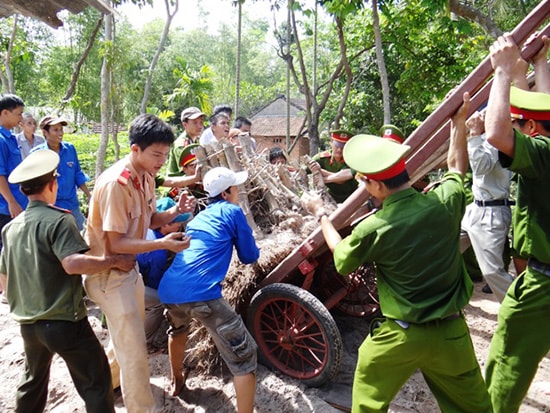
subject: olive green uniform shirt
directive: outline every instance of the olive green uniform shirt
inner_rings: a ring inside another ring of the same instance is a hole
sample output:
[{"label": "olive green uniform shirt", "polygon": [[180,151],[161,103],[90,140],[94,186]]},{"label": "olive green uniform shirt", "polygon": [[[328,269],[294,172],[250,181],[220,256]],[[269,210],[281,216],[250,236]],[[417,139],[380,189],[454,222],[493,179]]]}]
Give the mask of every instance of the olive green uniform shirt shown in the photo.
[{"label": "olive green uniform shirt", "polygon": [[465,209],[465,198],[462,177],[455,173],[447,173],[440,184],[426,194],[420,193],[411,188],[394,193],[384,200],[382,209],[358,224],[349,235],[337,245],[334,255],[334,262],[339,273],[348,274],[366,262],[374,262],[376,267],[378,291],[382,313],[387,317],[412,323],[422,323],[446,317],[459,311],[468,303],[473,291],[473,285],[465,269],[459,249],[459,237],[461,220]]},{"label": "olive green uniform shirt", "polygon": [[534,258],[543,263],[550,264],[550,205],[548,191],[550,179],[550,139],[539,135],[532,138],[515,130],[515,148],[513,160],[504,154],[499,152],[501,164],[513,171],[518,173],[518,180],[516,206],[513,211],[514,248],[521,257]]},{"label": "olive green uniform shirt", "polygon": [[83,300],[82,280],[80,275],[70,275],[66,273],[61,263],[63,259],[73,254],[86,252],[89,248],[80,234],[74,218],[69,212],[39,201],[31,201],[26,210],[7,224],[2,233],[4,246],[0,260],[0,271],[8,275],[7,296],[11,313],[16,321],[23,324],[29,324],[41,320],[78,321],[86,316],[86,310]]},{"label": "olive green uniform shirt", "polygon": [[175,140],[170,150],[167,165],[167,176],[180,176],[184,175],[181,165],[181,160],[183,149],[187,146],[193,143],[192,139],[188,136],[186,131],[184,130],[182,134]]},{"label": "olive green uniform shirt", "polygon": [[[326,185],[328,192],[338,204],[343,202],[358,188],[358,182],[353,178],[342,183],[327,183]],[[331,151],[326,151],[315,155],[312,159],[320,164],[321,168],[331,172],[338,172],[344,169],[352,169],[344,162],[337,162],[332,156]],[[354,171],[352,171],[352,176],[354,175]]]}]

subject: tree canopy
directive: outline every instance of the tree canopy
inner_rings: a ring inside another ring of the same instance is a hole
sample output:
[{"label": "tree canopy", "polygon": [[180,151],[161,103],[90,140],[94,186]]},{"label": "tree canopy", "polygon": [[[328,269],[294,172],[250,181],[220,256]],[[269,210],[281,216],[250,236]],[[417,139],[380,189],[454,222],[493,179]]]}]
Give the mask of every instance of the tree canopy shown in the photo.
[{"label": "tree canopy", "polygon": [[[243,6],[239,79],[239,115],[249,116],[276,96],[286,93],[286,64],[292,64],[295,71],[291,80],[291,97],[310,99],[312,116],[309,120],[318,134],[338,121],[341,127],[357,132],[377,132],[384,119],[379,59],[376,53],[372,8],[357,0],[321,0],[317,9],[298,1],[290,1],[295,21],[291,36],[290,55],[286,56],[281,47],[286,40],[286,22],[281,22],[273,29],[269,21],[248,15]],[[56,35],[42,24],[27,17],[13,16],[0,20],[0,76],[4,92],[9,91],[9,76],[13,76],[13,87],[29,106],[56,109],[71,109],[74,122],[85,124],[100,119],[100,76],[103,59],[107,58],[112,66],[111,93],[118,121],[126,123],[139,113],[148,71],[164,27],[164,20],[154,20],[138,30],[123,17],[116,17],[113,39],[106,42],[102,25],[92,46],[88,42],[101,16],[98,11],[90,8],[77,15],[69,15],[64,19],[66,38]],[[502,0],[468,3],[446,0],[377,1],[380,35],[387,76],[392,123],[397,124],[408,134],[441,102],[447,92],[469,74],[486,55],[495,36],[514,27],[539,2]],[[221,23],[214,34],[203,29],[186,29],[172,24],[152,75],[146,111],[162,114],[177,126],[179,112],[188,105],[200,106],[207,113],[215,103],[234,103],[238,41],[236,24],[229,19]],[[77,63],[88,46],[89,51],[80,69],[74,91],[68,100],[64,102]],[[287,8],[287,2],[265,1],[266,7]],[[150,2],[134,0],[138,5]]]}]

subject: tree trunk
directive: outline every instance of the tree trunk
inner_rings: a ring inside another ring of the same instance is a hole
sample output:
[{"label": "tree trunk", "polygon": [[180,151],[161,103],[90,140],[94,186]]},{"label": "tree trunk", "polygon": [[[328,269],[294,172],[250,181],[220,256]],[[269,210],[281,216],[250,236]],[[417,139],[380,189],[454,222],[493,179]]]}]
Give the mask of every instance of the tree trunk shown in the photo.
[{"label": "tree trunk", "polygon": [[[463,18],[477,23],[487,31],[493,38],[497,38],[498,36],[502,35],[502,30],[498,27],[494,21],[475,8],[465,3],[458,0],[449,0],[449,7],[451,12]],[[523,9],[525,13],[525,9],[523,8]]]},{"label": "tree trunk", "polygon": [[241,58],[242,34],[242,2],[243,0],[239,0],[237,5],[238,9],[238,22],[237,45],[236,67],[235,90],[235,99],[234,108],[235,118],[240,115],[239,109],[240,105],[240,80]]},{"label": "tree trunk", "polygon": [[144,95],[141,103],[140,112],[142,114],[146,113],[148,98],[149,100],[152,79],[153,73],[156,66],[158,62],[160,56],[164,49],[165,44],[168,36],[171,23],[174,17],[178,10],[179,5],[178,0],[174,0],[174,10],[171,14],[170,9],[170,0],[164,0],[166,9],[167,17],[158,47],[153,59],[150,64],[148,71],[144,89]]},{"label": "tree trunk", "polygon": [[[285,148],[289,154],[291,150],[290,135],[290,85],[291,72],[290,68],[292,63],[291,48],[291,14],[292,0],[287,0],[287,10],[286,43],[286,55],[288,59],[286,67],[286,121]],[[281,54],[285,54],[283,47],[281,47]]]},{"label": "tree trunk", "polygon": [[336,25],[338,37],[343,68],[346,77],[346,81],[341,101],[340,101],[337,113],[335,117],[335,128],[340,129],[340,120],[343,116],[345,106],[347,102],[351,88],[353,77],[353,72],[349,64],[347,56],[347,48],[344,35],[343,22],[342,18],[336,18]]},{"label": "tree trunk", "polygon": [[14,14],[12,29],[8,46],[6,52],[3,57],[4,69],[1,80],[4,91],[8,93],[15,94],[15,88],[14,84],[13,73],[11,69],[11,61],[14,43],[16,35],[17,30],[18,16]]},{"label": "tree trunk", "polygon": [[[319,151],[319,132],[318,128],[320,116],[323,111],[332,92],[335,81],[344,74],[347,75],[345,92],[339,107],[339,112],[343,112],[351,85],[351,69],[347,57],[342,18],[336,18],[336,22],[340,51],[340,60],[331,75],[315,90],[311,89],[307,75],[308,74],[300,41],[298,29],[296,22],[294,7],[294,0],[288,0],[288,4],[290,16],[290,22],[292,29],[293,38],[296,49],[296,56],[293,56],[284,47],[286,42],[280,42],[278,54],[286,63],[292,77],[300,92],[304,95],[306,102],[306,122],[310,143],[310,154],[313,155]],[[296,57],[299,67],[299,72],[293,62]]]},{"label": "tree trunk", "polygon": [[384,116],[384,124],[387,124],[391,123],[390,93],[388,78],[382,46],[382,39],[380,27],[379,16],[377,6],[377,0],[372,0],[373,25],[375,40],[377,63],[379,70],[382,89],[383,106]]},{"label": "tree trunk", "polygon": [[[104,162],[109,139],[109,134],[108,127],[110,120],[109,100],[110,84],[110,68],[111,64],[110,61],[112,53],[112,49],[110,46],[108,51],[106,52],[103,58],[103,62],[101,72],[101,127],[100,143],[97,154],[96,167],[96,178],[104,171]],[[105,41],[108,45],[112,42],[113,36],[113,14],[108,14],[105,18]]]},{"label": "tree trunk", "polygon": [[80,71],[92,48],[95,42],[95,40],[100,29],[103,24],[104,19],[104,15],[101,15],[96,24],[91,34],[87,44],[80,58],[75,66],[71,79],[71,82],[61,103],[60,112],[62,112],[67,104],[74,93],[80,73]]}]

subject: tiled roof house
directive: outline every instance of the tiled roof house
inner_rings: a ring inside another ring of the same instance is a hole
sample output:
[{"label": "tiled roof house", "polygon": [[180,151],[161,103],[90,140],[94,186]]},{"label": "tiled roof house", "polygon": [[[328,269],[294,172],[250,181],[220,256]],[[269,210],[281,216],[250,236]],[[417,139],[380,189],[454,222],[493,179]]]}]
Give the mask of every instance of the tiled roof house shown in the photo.
[{"label": "tiled roof house", "polygon": [[[284,95],[280,95],[249,118],[252,122],[251,135],[256,139],[258,151],[264,150],[268,151],[272,148],[278,146],[286,150],[287,116],[287,100]],[[289,155],[292,160],[298,160],[302,155],[309,154],[309,140],[307,136],[305,109],[305,101],[301,99],[290,99],[290,116],[289,120],[290,130],[290,141],[292,144],[298,135],[299,141],[292,150]]]}]

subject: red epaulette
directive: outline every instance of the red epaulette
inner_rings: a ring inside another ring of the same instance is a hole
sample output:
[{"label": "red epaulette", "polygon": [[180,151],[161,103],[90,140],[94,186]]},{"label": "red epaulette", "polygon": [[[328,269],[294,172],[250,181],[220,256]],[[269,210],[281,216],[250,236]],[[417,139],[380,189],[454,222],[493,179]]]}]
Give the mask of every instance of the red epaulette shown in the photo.
[{"label": "red epaulette", "polygon": [[71,211],[67,209],[62,208],[52,204],[48,204],[48,208],[49,207],[56,210],[67,213],[71,213]]},{"label": "red epaulette", "polygon": [[122,185],[127,185],[128,183],[128,181],[131,176],[131,172],[128,168],[124,168],[124,169],[121,173],[117,179],[117,182],[121,184]]}]

